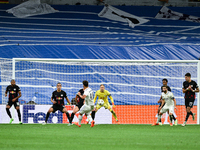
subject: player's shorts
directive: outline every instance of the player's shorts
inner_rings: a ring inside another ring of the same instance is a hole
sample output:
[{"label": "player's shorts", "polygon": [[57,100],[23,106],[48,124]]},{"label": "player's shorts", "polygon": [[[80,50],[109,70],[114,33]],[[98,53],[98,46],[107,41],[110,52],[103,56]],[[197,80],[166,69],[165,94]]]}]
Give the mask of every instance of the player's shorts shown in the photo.
[{"label": "player's shorts", "polygon": [[98,110],[102,107],[104,107],[106,109],[110,109],[111,107],[111,106],[108,101],[107,103],[103,102],[105,103],[102,105],[97,104],[96,107],[97,111]]},{"label": "player's shorts", "polygon": [[174,110],[174,106],[166,107],[165,105],[160,111],[162,114],[167,112],[169,109],[169,113],[172,113],[173,115]]},{"label": "player's shorts", "polygon": [[84,114],[89,115],[94,108],[94,106],[92,105],[88,105],[84,104],[81,108],[79,112],[81,113],[79,114],[83,114],[86,113]]},{"label": "player's shorts", "polygon": [[53,112],[54,114],[57,110],[61,110],[59,111],[63,112],[63,109],[66,107],[63,105],[54,105],[50,108],[53,108]]},{"label": "player's shorts", "polygon": [[79,111],[84,104],[83,103],[79,103],[76,105],[79,109]]},{"label": "player's shorts", "polygon": [[13,101],[8,101],[7,106],[8,104],[11,108],[13,104],[15,108],[18,106],[20,106],[18,101],[12,102]]},{"label": "player's shorts", "polygon": [[187,108],[188,107],[192,108],[195,100],[194,98],[186,98],[185,101],[185,107]]}]

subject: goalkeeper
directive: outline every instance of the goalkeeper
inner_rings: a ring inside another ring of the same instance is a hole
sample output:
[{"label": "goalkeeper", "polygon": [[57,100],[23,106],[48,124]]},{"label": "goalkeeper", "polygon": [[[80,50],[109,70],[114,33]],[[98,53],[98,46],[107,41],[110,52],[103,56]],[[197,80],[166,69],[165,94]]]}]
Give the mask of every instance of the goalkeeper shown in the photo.
[{"label": "goalkeeper", "polygon": [[98,96],[98,100],[101,99],[105,102],[104,103],[103,105],[99,105],[98,102],[95,108],[92,112],[92,116],[91,114],[93,121],[95,117],[95,113],[102,107],[104,107],[104,108],[109,110],[112,114],[113,116],[116,120],[119,125],[119,122],[117,118],[116,114],[113,110],[110,105],[107,97],[109,97],[112,103],[113,108],[115,108],[114,102],[112,97],[110,93],[106,90],[105,91],[105,87],[102,83],[100,86],[100,90],[97,90],[95,94],[94,100],[94,104],[95,103]]}]

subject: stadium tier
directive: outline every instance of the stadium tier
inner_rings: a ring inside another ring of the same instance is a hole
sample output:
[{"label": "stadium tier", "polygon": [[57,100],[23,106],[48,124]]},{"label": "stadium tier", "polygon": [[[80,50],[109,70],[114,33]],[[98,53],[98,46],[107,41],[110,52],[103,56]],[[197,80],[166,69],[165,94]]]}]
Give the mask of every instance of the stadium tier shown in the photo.
[{"label": "stadium tier", "polygon": [[[116,7],[127,12],[151,20],[148,22],[134,28],[129,27],[127,23],[123,23],[98,17],[98,13],[102,10],[103,6],[52,6],[60,12],[55,13],[24,18],[17,18],[12,15],[4,11],[14,6],[12,5],[0,5],[0,47],[1,83],[0,103],[5,105],[7,100],[4,96],[5,88],[13,77],[22,90],[22,96],[20,99],[21,104],[25,104],[32,100],[38,105],[28,107],[28,105],[21,105],[24,114],[27,115],[28,111],[36,109],[40,112],[45,104],[45,114],[50,106],[50,97],[55,88],[57,82],[61,82],[71,101],[79,89],[82,88],[82,80],[88,80],[90,85],[94,92],[99,89],[100,84],[105,84],[106,89],[112,94],[116,107],[115,111],[121,123],[126,123],[149,124],[155,121],[158,103],[161,93],[162,79],[167,78],[170,86],[175,96],[179,110],[176,115],[180,118],[181,123],[185,116],[184,100],[182,92],[182,85],[185,73],[190,72],[192,75],[192,79],[198,82],[197,65],[197,61],[173,62],[166,61],[156,62],[157,61],[141,62],[133,61],[127,62],[123,60],[196,60],[200,57],[199,34],[200,31],[198,23],[178,20],[163,20],[154,18],[161,7],[146,7],[144,6]],[[190,7],[185,8],[172,8],[173,10],[191,15],[198,16],[199,12],[198,8]],[[104,60],[98,61],[88,61],[82,59],[108,59],[108,62]],[[45,116],[41,113],[28,116],[36,119],[39,115]],[[60,58],[56,60],[35,59],[37,58]],[[197,112],[197,100],[195,103],[194,112]],[[62,121],[58,119],[58,123],[67,122],[66,118]],[[24,122],[28,124],[28,117],[24,117]],[[79,59],[79,61],[70,61],[66,59]],[[111,122],[108,123],[115,123],[109,113]],[[193,122],[189,119],[189,123],[197,123],[197,119]],[[41,120],[34,119],[36,123]],[[20,59],[10,59],[12,58],[22,58]],[[5,108],[0,110],[5,112]],[[116,61],[112,60],[120,59]]]}]

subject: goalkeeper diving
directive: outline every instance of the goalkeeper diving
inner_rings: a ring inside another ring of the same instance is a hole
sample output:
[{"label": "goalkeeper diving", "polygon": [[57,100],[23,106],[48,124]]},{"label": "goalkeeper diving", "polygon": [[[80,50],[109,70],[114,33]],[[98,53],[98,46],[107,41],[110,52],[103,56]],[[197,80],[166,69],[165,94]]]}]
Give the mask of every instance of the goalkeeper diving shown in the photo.
[{"label": "goalkeeper diving", "polygon": [[[100,90],[97,90],[95,94],[94,100],[94,104],[96,101],[98,96],[98,101],[101,100],[105,101],[104,102],[101,106],[97,101],[97,104],[93,111],[92,110],[92,114],[91,114],[93,121],[95,117],[95,113],[102,107],[104,107],[104,108],[109,110],[112,114],[113,116],[116,120],[119,125],[119,122],[117,118],[116,114],[111,107],[115,108],[114,102],[112,97],[109,91],[105,90],[105,87],[102,83],[100,86]],[[111,102],[112,102],[112,107],[111,106],[108,100],[108,96],[110,98]]]}]

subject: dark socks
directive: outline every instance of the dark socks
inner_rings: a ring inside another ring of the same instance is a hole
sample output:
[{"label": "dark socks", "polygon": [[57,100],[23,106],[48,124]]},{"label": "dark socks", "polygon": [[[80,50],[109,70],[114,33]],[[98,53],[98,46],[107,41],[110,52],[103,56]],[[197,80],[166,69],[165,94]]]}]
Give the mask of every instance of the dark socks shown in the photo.
[{"label": "dark socks", "polygon": [[172,117],[175,122],[176,118],[175,117],[172,113]]},{"label": "dark socks", "polygon": [[21,123],[21,114],[19,109],[17,111],[19,120]]},{"label": "dark socks", "polygon": [[6,108],[6,111],[9,117],[12,118],[9,108]]},{"label": "dark socks", "polygon": [[66,115],[70,123],[70,119],[71,120],[68,112],[67,111]]},{"label": "dark socks", "polygon": [[97,112],[93,111],[92,112],[91,116],[94,121],[95,118],[95,113]]},{"label": "dark socks", "polygon": [[172,123],[173,117],[173,115],[169,115],[170,119],[171,124]]},{"label": "dark socks", "polygon": [[50,113],[47,112],[46,118],[45,120],[46,124],[49,117]]},{"label": "dark socks", "polygon": [[186,118],[185,121],[187,122],[188,119],[190,115],[190,112],[187,112]]},{"label": "dark socks", "polygon": [[193,115],[193,114],[190,110],[190,115],[194,116]]},{"label": "dark socks", "polygon": [[71,117],[69,122],[72,123],[73,119],[75,114],[73,113],[72,112]]}]

